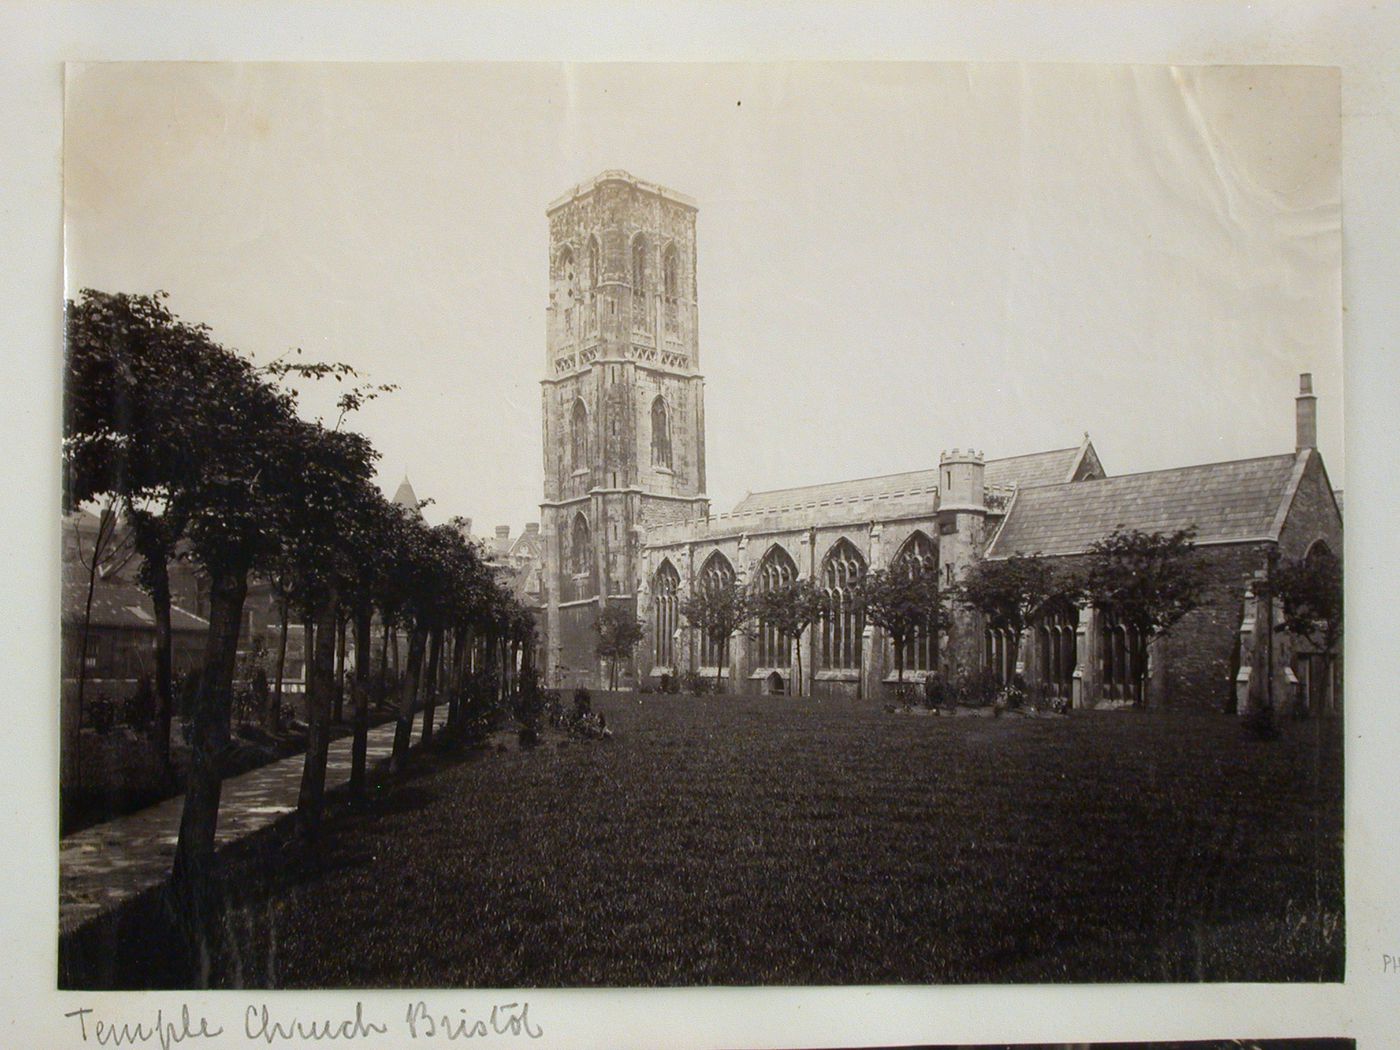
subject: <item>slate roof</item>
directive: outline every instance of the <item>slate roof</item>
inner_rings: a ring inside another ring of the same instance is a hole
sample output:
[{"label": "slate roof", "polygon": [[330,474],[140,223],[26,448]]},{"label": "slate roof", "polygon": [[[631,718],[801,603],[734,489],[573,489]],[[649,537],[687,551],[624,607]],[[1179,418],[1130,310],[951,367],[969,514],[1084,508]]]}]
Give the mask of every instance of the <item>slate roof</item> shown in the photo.
[{"label": "slate roof", "polygon": [[1297,453],[1066,483],[1027,487],[1019,490],[988,553],[989,558],[1017,553],[1068,554],[1082,552],[1117,528],[1170,532],[1193,525],[1197,530],[1196,543],[1223,543],[1272,538],[1280,509],[1296,485],[1296,475],[1305,461]]},{"label": "slate roof", "polygon": [[[136,585],[124,580],[109,578],[99,580],[94,588],[91,621],[92,626],[154,631],[155,621],[151,599]],[[86,571],[74,566],[65,566],[62,599],[62,622],[79,626],[82,622],[86,604],[88,583]],[[176,606],[171,607],[171,626],[173,631],[206,631],[209,625],[207,620]]]},{"label": "slate roof", "polygon": [[[772,511],[796,505],[827,502],[839,499],[849,502],[893,496],[900,493],[937,492],[940,471],[936,468],[852,480],[772,490],[749,494],[735,506],[733,513],[755,513]],[[1082,445],[1068,448],[986,461],[984,482],[987,488],[1036,485],[1065,480],[1078,460]]]}]

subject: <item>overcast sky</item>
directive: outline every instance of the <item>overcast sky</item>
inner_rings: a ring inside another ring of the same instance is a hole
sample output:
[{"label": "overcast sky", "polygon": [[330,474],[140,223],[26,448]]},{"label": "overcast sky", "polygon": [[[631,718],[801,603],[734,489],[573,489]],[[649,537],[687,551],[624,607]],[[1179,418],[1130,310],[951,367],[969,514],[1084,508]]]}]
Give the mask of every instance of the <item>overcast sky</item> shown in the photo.
[{"label": "overcast sky", "polygon": [[[1342,486],[1339,76],[1323,68],[946,65],[263,65],[150,63],[69,67],[65,137],[67,287],[139,292],[165,288],[182,318],[210,323],[218,340],[263,362],[299,345],[312,357],[346,362],[399,389],[353,418],[383,453],[379,477],[390,493],[407,471],[432,520],[468,514],[479,532],[535,519],[543,487],[539,381],[544,372],[548,202],[601,170],[620,167],[697,199],[701,367],[706,376],[708,488],[719,511],[749,491],[933,466],[941,448],[974,446],[995,457],[1076,444],[1088,430],[1110,474],[1290,451],[1298,372],[1314,372],[1322,445],[1334,485]],[[329,411],[324,394],[310,394],[307,409]]]}]

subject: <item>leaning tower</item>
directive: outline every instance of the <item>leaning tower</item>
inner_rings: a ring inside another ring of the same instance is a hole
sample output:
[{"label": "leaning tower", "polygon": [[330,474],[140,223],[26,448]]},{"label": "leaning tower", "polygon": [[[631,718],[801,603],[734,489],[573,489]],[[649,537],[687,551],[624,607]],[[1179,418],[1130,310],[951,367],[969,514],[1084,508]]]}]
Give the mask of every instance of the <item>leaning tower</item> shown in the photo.
[{"label": "leaning tower", "polygon": [[573,189],[548,207],[550,286],[542,399],[544,483],[541,517],[545,556],[545,671],[553,685],[597,684],[600,671],[593,623],[604,604],[623,603],[635,611],[640,535],[649,524],[702,514],[708,506],[705,494],[703,383],[699,370],[696,282],[695,204],[687,197],[620,171],[607,171]]}]

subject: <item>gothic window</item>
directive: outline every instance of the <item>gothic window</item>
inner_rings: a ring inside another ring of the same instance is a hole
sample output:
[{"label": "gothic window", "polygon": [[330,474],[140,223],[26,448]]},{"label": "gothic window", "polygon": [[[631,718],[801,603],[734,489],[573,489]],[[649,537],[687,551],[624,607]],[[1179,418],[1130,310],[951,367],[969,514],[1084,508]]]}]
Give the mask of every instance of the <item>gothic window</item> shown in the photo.
[{"label": "gothic window", "polygon": [[590,236],[588,244],[588,284],[590,291],[596,291],[601,277],[600,254],[599,244],[596,236]]},{"label": "gothic window", "polygon": [[668,412],[664,399],[659,396],[654,399],[651,409],[651,449],[653,465],[670,469],[672,465],[671,435]]},{"label": "gothic window", "polygon": [[[797,577],[797,568],[791,557],[782,547],[775,546],[765,555],[759,567],[756,583],[759,592],[770,592],[790,585]],[[760,620],[758,624],[758,636],[757,667],[786,668],[791,661],[791,637],[776,626]]]},{"label": "gothic window", "polygon": [[654,574],[652,585],[653,617],[655,636],[655,664],[660,667],[675,668],[674,636],[679,620],[678,604],[679,574],[670,561],[666,559]]},{"label": "gothic window", "polygon": [[999,626],[987,626],[985,633],[984,666],[992,672],[997,682],[1003,686],[1009,685],[1014,677],[1018,646],[1016,632],[1010,628]]},{"label": "gothic window", "polygon": [[664,256],[663,265],[663,280],[664,294],[668,300],[673,300],[679,296],[679,266],[676,246],[672,244],[667,246]]},{"label": "gothic window", "polygon": [[1078,610],[1072,606],[1066,606],[1042,617],[1037,627],[1038,659],[1039,678],[1048,696],[1067,699],[1071,698],[1073,677],[1077,659],[1076,638],[1078,623]]},{"label": "gothic window", "polygon": [[557,305],[561,313],[564,336],[574,335],[576,296],[575,264],[572,251],[567,245],[559,254],[558,264],[559,282],[557,300]]},{"label": "gothic window", "polygon": [[571,425],[571,468],[574,472],[588,467],[588,411],[582,399],[576,399],[572,408]]},{"label": "gothic window", "polygon": [[[714,591],[728,586],[735,581],[735,573],[733,567],[725,556],[716,551],[706,560],[696,581],[697,589],[703,591]],[[714,668],[718,666],[723,655],[721,643],[713,639],[707,631],[701,631],[700,646],[701,666]]]},{"label": "gothic window", "polygon": [[575,600],[593,596],[594,589],[592,584],[593,566],[593,556],[590,526],[585,515],[580,511],[574,517],[570,534],[569,563],[573,586],[573,596]]},{"label": "gothic window", "polygon": [[632,240],[631,255],[632,293],[632,318],[634,328],[646,330],[649,318],[649,306],[647,294],[647,245],[644,237],[639,234]]},{"label": "gothic window", "polygon": [[1142,703],[1146,677],[1146,640],[1139,629],[1121,622],[1111,611],[1103,610],[1100,614],[1100,662],[1103,699],[1123,700]]},{"label": "gothic window", "polygon": [[[923,531],[916,531],[903,545],[892,562],[892,569],[914,576],[930,573],[937,574],[937,552],[931,540]],[[922,629],[913,637],[906,640],[903,655],[903,666],[906,671],[931,671],[936,664],[937,640],[935,631]]]},{"label": "gothic window", "polygon": [[632,287],[635,294],[645,293],[646,285],[646,240],[640,233],[632,240]]},{"label": "gothic window", "polygon": [[821,663],[823,668],[835,670],[858,670],[860,666],[864,617],[857,605],[855,590],[866,569],[866,561],[851,543],[843,538],[836,543],[823,562],[822,579],[827,601],[827,612],[822,621]]}]

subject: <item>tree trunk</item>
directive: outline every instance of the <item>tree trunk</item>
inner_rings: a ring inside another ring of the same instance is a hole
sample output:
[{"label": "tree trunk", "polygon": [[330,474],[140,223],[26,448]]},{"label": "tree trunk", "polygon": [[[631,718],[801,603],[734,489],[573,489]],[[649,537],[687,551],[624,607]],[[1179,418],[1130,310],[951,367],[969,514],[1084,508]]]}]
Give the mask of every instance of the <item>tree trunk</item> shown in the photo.
[{"label": "tree trunk", "polygon": [[904,667],[904,641],[900,638],[894,639],[896,660],[898,689],[902,693]]},{"label": "tree trunk", "polygon": [[425,746],[431,742],[434,729],[434,721],[440,681],[442,650],[444,635],[442,627],[434,627],[431,632],[424,693],[424,718],[421,732],[420,743]]},{"label": "tree trunk", "polygon": [[416,627],[410,631],[407,666],[400,687],[398,716],[390,764],[390,770],[397,773],[405,767],[410,746],[419,681],[423,660],[426,632]]},{"label": "tree trunk", "polygon": [[266,730],[274,735],[279,731],[280,726],[289,623],[289,599],[284,594],[280,602],[280,626],[278,656],[276,666],[274,688],[268,703],[264,721]]},{"label": "tree trunk", "polygon": [[81,785],[81,737],[85,689],[87,674],[87,657],[89,642],[92,604],[103,551],[114,527],[114,513],[108,505],[102,510],[88,569],[89,576],[84,615],[81,632],[76,693],[76,716],[77,727],[75,761],[75,779]]},{"label": "tree trunk", "polygon": [[336,638],[332,722],[339,725],[343,720],[345,669],[347,651],[348,617],[340,616],[335,623]]},{"label": "tree trunk", "polygon": [[306,710],[308,725],[308,740],[298,801],[298,816],[301,829],[307,836],[314,836],[319,827],[323,802],[329,741],[332,695],[335,688],[335,656],[338,637],[337,626],[339,618],[338,595],[332,586],[316,608],[314,637],[315,644],[306,673]]},{"label": "tree trunk", "polygon": [[153,553],[144,556],[151,584],[151,596],[155,621],[154,653],[156,702],[157,706],[154,728],[154,745],[161,768],[168,773],[170,769],[170,736],[173,714],[173,697],[171,599],[169,586],[168,563],[163,555]]},{"label": "tree trunk", "polygon": [[353,729],[350,789],[352,798],[361,799],[364,795],[366,768],[368,724],[369,720],[370,658],[372,623],[372,610],[368,605],[355,611],[354,619],[356,660],[352,687],[353,705]]},{"label": "tree trunk", "polygon": [[388,696],[388,670],[389,642],[391,631],[390,623],[387,618],[383,621],[382,630],[379,676],[379,698],[381,702]]},{"label": "tree trunk", "polygon": [[794,683],[796,687],[796,696],[803,696],[803,678],[801,644],[802,632],[798,631],[795,641],[796,651],[796,674]]},{"label": "tree trunk", "polygon": [[226,571],[212,577],[210,592],[210,619],[203,670],[192,713],[190,766],[171,880],[175,900],[207,979],[207,968],[217,946],[218,924],[212,910],[215,842],[224,758],[229,746],[233,680],[247,580],[246,571]]}]

